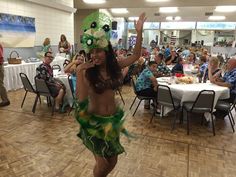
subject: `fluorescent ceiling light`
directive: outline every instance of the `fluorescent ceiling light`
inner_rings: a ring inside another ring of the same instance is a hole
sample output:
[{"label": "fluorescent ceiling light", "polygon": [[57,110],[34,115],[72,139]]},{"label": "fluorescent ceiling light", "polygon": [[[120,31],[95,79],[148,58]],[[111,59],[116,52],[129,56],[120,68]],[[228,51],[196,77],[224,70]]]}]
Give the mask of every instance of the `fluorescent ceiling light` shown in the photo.
[{"label": "fluorescent ceiling light", "polygon": [[224,16],[209,16],[208,19],[211,20],[225,20],[226,17]]},{"label": "fluorescent ceiling light", "polygon": [[171,21],[175,20],[176,21],[181,20],[181,17],[179,16],[174,17],[170,16],[168,16],[167,15],[166,20]]},{"label": "fluorescent ceiling light", "polygon": [[217,6],[215,10],[217,12],[235,12],[236,10],[236,6]]},{"label": "fluorescent ceiling light", "polygon": [[140,18],[138,17],[129,17],[128,20],[132,21],[137,20]]},{"label": "fluorescent ceiling light", "polygon": [[128,13],[128,10],[125,8],[113,8],[111,9],[112,13],[123,14]]},{"label": "fluorescent ceiling light", "polygon": [[171,0],[145,0],[148,2],[154,2],[152,3],[161,2],[167,2]]},{"label": "fluorescent ceiling light", "polygon": [[168,16],[167,15],[166,20],[171,21],[173,20],[173,17],[172,16]]},{"label": "fluorescent ceiling light", "polygon": [[177,21],[181,20],[181,17],[180,16],[177,16],[173,19]]},{"label": "fluorescent ceiling light", "polygon": [[106,0],[83,0],[84,3],[91,4],[102,4],[106,2]]},{"label": "fluorescent ceiling light", "polygon": [[173,13],[178,12],[178,8],[176,7],[160,7],[159,10],[160,13]]}]

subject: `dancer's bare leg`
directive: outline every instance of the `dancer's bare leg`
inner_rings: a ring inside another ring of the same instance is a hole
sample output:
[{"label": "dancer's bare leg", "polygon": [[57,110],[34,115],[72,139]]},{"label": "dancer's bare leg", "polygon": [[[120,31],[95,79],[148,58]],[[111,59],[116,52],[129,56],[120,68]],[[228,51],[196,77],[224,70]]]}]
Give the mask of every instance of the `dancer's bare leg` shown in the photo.
[{"label": "dancer's bare leg", "polygon": [[114,168],[117,162],[117,156],[109,157],[110,158],[105,158],[100,156],[94,155],[96,162],[95,166],[93,171],[94,177],[106,177]]}]

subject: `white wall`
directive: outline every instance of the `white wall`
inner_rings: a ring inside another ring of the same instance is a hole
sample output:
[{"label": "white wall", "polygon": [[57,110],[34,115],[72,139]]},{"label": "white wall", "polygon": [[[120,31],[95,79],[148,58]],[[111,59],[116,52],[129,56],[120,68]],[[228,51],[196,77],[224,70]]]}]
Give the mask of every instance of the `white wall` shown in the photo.
[{"label": "white wall", "polygon": [[83,36],[83,31],[81,27],[82,25],[82,23],[85,18],[86,17],[92,13],[93,13],[98,10],[94,9],[80,9],[75,13],[74,22],[74,30],[75,34],[74,32],[75,43],[77,44],[77,49],[75,50],[81,50],[82,48],[82,46],[80,42],[81,38],[82,34]]},{"label": "white wall", "polygon": [[[51,44],[54,45],[58,45],[59,39],[60,41],[60,36],[61,34],[65,34],[69,42],[72,44],[74,43],[74,14],[56,9],[40,5],[39,5],[22,0],[0,0],[0,13],[5,13],[24,16],[33,17],[35,18],[36,34],[35,42],[35,46],[41,46],[44,40],[44,38],[49,37],[51,40]],[[54,2],[59,3],[68,6],[73,7],[73,0],[57,0]]]},{"label": "white wall", "polygon": [[[214,31],[204,30],[197,30],[195,34],[196,36],[194,38],[195,39],[198,41],[204,40],[204,45],[207,46],[213,46],[214,40]],[[193,40],[193,36],[192,35],[192,40]],[[195,41],[191,41],[194,42],[195,42]]]}]

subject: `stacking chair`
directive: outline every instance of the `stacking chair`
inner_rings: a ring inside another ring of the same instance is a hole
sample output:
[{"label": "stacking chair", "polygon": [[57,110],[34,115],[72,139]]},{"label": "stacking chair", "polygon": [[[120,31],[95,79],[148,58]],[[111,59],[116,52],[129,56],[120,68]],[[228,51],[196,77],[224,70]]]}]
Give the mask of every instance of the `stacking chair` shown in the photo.
[{"label": "stacking chair", "polygon": [[[157,90],[157,103],[162,106],[165,107],[165,106],[168,107],[173,108],[173,109],[175,112],[175,116],[172,126],[172,130],[174,129],[176,118],[177,120],[178,112],[181,106],[180,101],[181,100],[174,99],[172,96],[172,95],[171,91],[169,87],[165,85],[158,85]],[[163,114],[164,108],[163,110],[162,108],[162,116]],[[153,119],[153,115],[151,121],[151,123]]]},{"label": "stacking chair", "polygon": [[122,101],[125,106],[125,102],[121,93],[121,88],[117,88],[119,89],[116,89],[116,93],[118,93],[119,94]]},{"label": "stacking chair", "polygon": [[146,100],[150,100],[148,101],[152,100],[154,104],[154,110],[153,114],[155,114],[156,110],[156,99],[155,97],[151,97],[143,96],[138,95],[135,87],[135,83],[133,77],[131,77],[132,87],[133,85],[133,90],[136,96],[135,97],[130,107],[130,111],[137,98],[140,100],[132,116],[134,116],[141,102],[141,101]]},{"label": "stacking chair", "polygon": [[56,64],[54,65],[52,65],[52,69],[55,70],[61,71],[61,69],[60,65]]},{"label": "stacking chair", "polygon": [[[26,74],[25,73],[21,73],[19,74],[25,91],[25,94],[21,104],[21,108],[23,107],[24,103],[25,100],[28,92],[29,92],[33,93],[37,95],[37,93],[35,89],[29,80]],[[39,96],[40,102],[41,104],[41,100]]]},{"label": "stacking chair", "polygon": [[66,59],[65,60],[63,64],[64,69],[70,62],[70,60]]},{"label": "stacking chair", "polygon": [[204,113],[208,112],[209,114],[210,112],[212,125],[213,133],[214,137],[215,135],[215,127],[213,117],[214,102],[215,96],[215,92],[212,90],[202,90],[198,95],[195,101],[193,102],[184,102],[182,107],[187,113],[187,133],[189,136],[189,113],[201,113],[203,119]]},{"label": "stacking chair", "polygon": [[50,91],[47,84],[46,84],[45,80],[41,79],[39,79],[36,77],[35,76],[35,81],[37,96],[36,96],[32,112],[35,113],[36,108],[38,100],[40,97],[40,95],[47,97],[48,104],[49,102],[51,105],[51,98],[53,98],[52,108],[52,112],[51,116],[52,115],[54,114],[55,104],[55,100],[51,95]]},{"label": "stacking chair", "polygon": [[232,104],[226,101],[220,100],[218,101],[215,107],[216,110],[219,110],[227,112],[227,115],[230,121],[230,122],[233,132],[235,132],[234,127],[235,123],[234,118],[231,112],[235,107],[236,102],[236,98],[235,98],[233,103]]},{"label": "stacking chair", "polygon": [[68,116],[74,107],[76,103],[76,99],[75,94],[76,94],[74,89],[72,80],[71,75],[68,75],[68,81],[72,95],[73,99],[72,107],[71,105],[70,109],[68,114]]}]

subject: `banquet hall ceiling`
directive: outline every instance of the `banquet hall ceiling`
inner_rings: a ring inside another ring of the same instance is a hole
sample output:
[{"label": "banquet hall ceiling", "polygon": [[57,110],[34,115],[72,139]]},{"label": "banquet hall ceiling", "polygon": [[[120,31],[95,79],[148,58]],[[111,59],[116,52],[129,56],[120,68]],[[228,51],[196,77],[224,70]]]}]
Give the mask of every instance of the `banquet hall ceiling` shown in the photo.
[{"label": "banquet hall ceiling", "polygon": [[[171,0],[167,2],[155,3],[149,3],[144,0],[109,0],[104,4],[96,5],[86,4],[81,0],[75,0],[75,6],[78,10],[77,13],[81,9],[98,9],[98,8],[110,10],[110,8],[126,8],[130,12],[126,14],[115,14],[111,13],[113,17],[123,17],[127,18],[129,17],[138,16],[142,12],[146,12],[148,19],[147,21],[153,21],[151,22],[160,21],[166,21],[166,16],[181,16],[182,20],[180,21],[209,21],[208,16],[204,13],[210,12],[217,16],[222,15],[226,16],[226,19],[223,21],[232,21],[236,22],[236,12],[215,12],[214,10],[216,6],[231,5],[236,5],[236,0],[221,0],[223,1],[217,0]],[[159,7],[178,7],[179,11],[175,13],[159,13]]]}]

